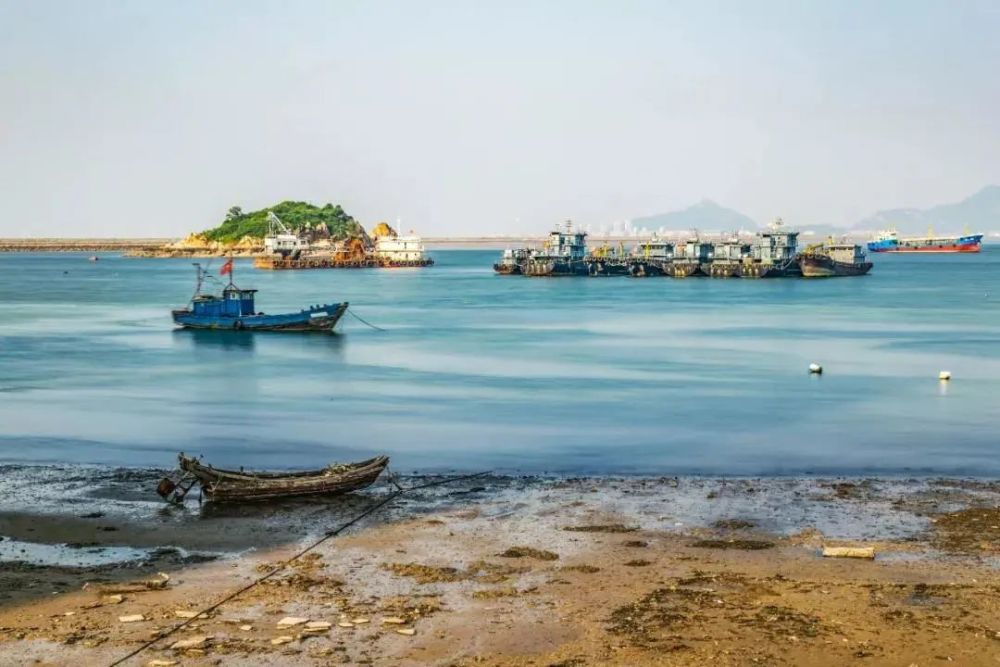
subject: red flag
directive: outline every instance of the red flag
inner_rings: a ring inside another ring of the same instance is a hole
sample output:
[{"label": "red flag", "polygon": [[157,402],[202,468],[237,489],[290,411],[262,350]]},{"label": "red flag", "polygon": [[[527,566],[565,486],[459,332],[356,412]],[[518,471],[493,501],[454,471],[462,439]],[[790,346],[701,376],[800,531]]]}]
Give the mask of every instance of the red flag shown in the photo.
[{"label": "red flag", "polygon": [[220,269],[219,274],[222,275],[231,274],[233,269],[233,259],[231,258],[224,263]]}]

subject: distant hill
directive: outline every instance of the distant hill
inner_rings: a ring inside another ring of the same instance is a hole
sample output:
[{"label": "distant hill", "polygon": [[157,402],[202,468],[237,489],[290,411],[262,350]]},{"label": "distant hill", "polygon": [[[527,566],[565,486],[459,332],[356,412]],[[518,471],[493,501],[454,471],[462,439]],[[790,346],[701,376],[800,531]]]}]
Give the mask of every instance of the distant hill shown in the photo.
[{"label": "distant hill", "polygon": [[846,227],[842,227],[828,224],[818,224],[814,225],[804,224],[799,225],[789,225],[789,227],[816,238],[822,238],[831,237],[838,238],[850,234],[850,230]]},{"label": "distant hill", "polygon": [[854,225],[854,229],[863,230],[876,230],[894,227],[902,234],[925,234],[929,227],[933,227],[935,233],[952,234],[961,233],[967,228],[973,232],[985,232],[1000,229],[1000,186],[991,185],[984,188],[971,196],[956,203],[941,205],[926,209],[904,208],[879,211]]},{"label": "distant hill", "polygon": [[285,201],[270,207],[246,213],[236,206],[232,207],[227,214],[226,218],[219,226],[205,231],[202,236],[209,241],[217,241],[227,243],[237,242],[247,236],[254,238],[263,238],[268,232],[267,212],[273,211],[285,225],[296,232],[306,229],[336,239],[342,239],[362,236],[364,231],[360,224],[343,210],[341,206],[328,203],[321,208],[305,202]]},{"label": "distant hill", "polygon": [[724,231],[742,229],[755,229],[759,226],[755,221],[746,215],[732,209],[726,208],[706,199],[696,204],[681,210],[636,218],[631,221],[634,227],[644,227],[655,230],[661,227],[674,230],[697,229],[707,231]]}]

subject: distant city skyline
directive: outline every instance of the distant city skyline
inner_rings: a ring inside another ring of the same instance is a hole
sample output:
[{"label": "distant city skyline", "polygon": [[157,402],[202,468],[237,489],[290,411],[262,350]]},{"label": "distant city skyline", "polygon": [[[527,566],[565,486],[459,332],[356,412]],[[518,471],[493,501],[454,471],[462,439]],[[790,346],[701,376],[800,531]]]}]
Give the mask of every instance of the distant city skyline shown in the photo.
[{"label": "distant city skyline", "polygon": [[0,236],[176,236],[218,225],[231,205],[254,210],[286,199],[338,203],[365,224],[396,220],[424,235],[537,234],[568,218],[593,227],[681,209],[707,198],[764,223],[778,216],[804,228],[817,225],[850,226],[882,209],[935,206],[961,200],[1000,180],[1000,84],[993,69],[1000,60],[1000,5],[994,2],[758,3],[716,2],[425,2],[178,2],[0,0],[0,181],[4,186]]}]

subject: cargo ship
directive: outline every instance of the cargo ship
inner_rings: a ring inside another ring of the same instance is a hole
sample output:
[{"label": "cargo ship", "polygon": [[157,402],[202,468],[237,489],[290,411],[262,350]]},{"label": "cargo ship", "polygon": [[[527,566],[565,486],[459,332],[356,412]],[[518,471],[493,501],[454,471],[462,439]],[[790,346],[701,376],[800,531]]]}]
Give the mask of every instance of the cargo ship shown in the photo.
[{"label": "cargo ship", "polygon": [[968,234],[960,236],[936,236],[930,233],[925,237],[900,238],[895,230],[886,230],[878,233],[867,245],[868,251],[879,253],[893,252],[902,253],[915,253],[919,252],[934,253],[973,253],[980,252],[983,234]]},{"label": "cargo ship", "polygon": [[874,265],[868,261],[862,246],[851,243],[836,243],[832,242],[808,246],[804,252],[799,255],[798,261],[802,275],[807,278],[853,276],[866,275]]}]

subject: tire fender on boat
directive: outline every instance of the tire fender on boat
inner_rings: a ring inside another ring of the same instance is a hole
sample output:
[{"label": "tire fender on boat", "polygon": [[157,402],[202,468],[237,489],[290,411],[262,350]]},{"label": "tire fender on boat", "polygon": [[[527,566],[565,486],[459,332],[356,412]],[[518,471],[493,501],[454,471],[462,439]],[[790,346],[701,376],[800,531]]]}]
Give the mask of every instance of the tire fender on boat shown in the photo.
[{"label": "tire fender on boat", "polygon": [[236,320],[233,326],[234,330],[241,330],[245,327],[244,326],[243,322],[240,320]]}]

